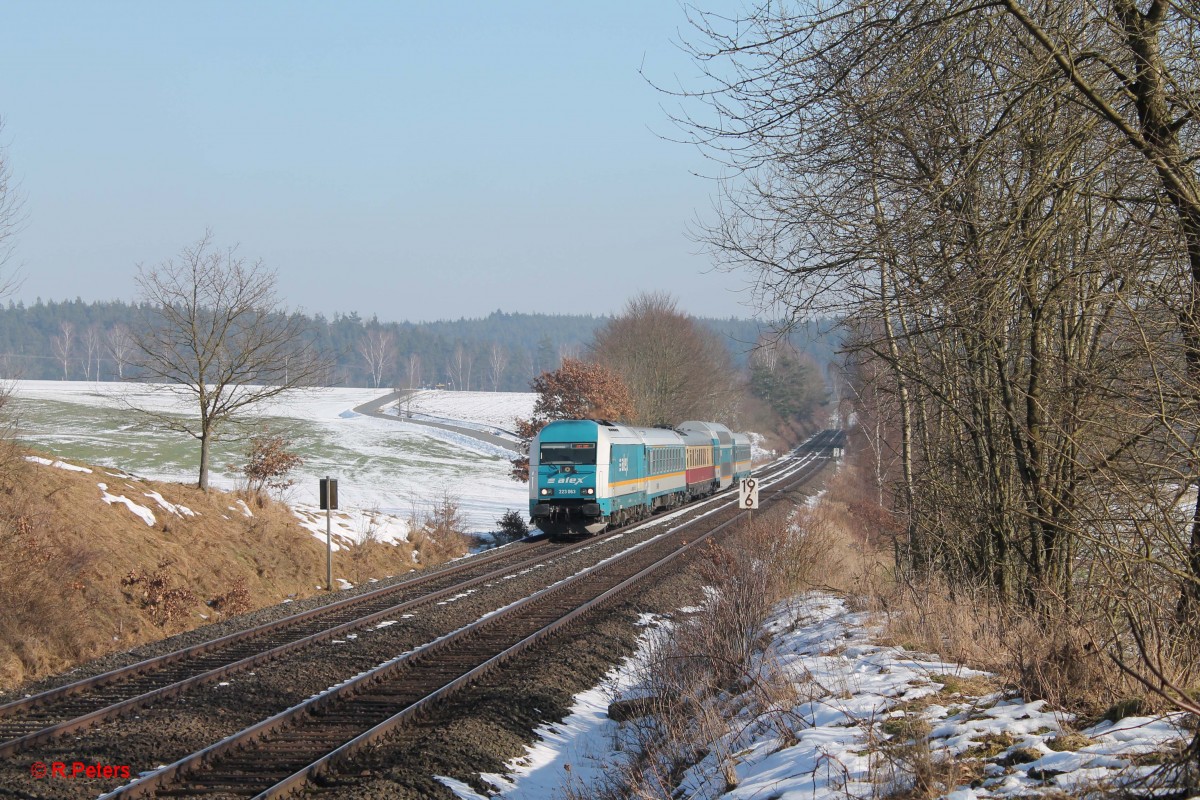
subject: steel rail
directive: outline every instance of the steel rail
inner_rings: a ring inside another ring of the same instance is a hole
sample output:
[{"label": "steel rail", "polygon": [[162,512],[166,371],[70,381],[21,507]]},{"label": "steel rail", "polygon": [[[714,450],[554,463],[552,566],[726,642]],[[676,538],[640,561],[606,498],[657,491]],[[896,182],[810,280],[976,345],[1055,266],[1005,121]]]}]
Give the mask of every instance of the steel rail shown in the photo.
[{"label": "steel rail", "polygon": [[[657,536],[553,586],[549,587],[436,641],[429,643],[389,661],[372,670],[237,733],[103,796],[104,800],[143,796],[231,752],[263,739],[299,720],[320,714],[336,703],[348,700],[361,689],[378,686],[382,682],[450,647],[466,642],[475,635],[566,591],[599,573],[647,552],[656,542],[661,546],[671,535]],[[465,685],[484,671],[488,671],[590,610],[590,606],[574,610],[546,626],[548,632],[531,634],[475,668],[434,690],[405,710],[374,726],[372,730],[391,721],[390,729],[436,700]],[[746,515],[739,511],[735,516],[695,539],[683,548],[673,544],[670,555],[656,561],[661,567]],[[284,781],[307,781],[307,777],[348,753],[343,745]],[[808,479],[829,462],[812,458],[798,476],[770,496],[769,502]],[[686,523],[670,533],[681,533],[693,523]],[[628,577],[622,584],[637,582]],[[357,742],[364,733],[351,739]]]},{"label": "steel rail", "polygon": [[[190,690],[275,659],[299,649],[311,646],[471,587],[527,568],[546,559],[547,553],[539,551],[537,555],[481,575],[257,652],[98,708],[34,730],[0,743],[0,757],[8,756],[63,735],[80,731],[159,701],[180,695]],[[133,664],[0,706],[0,724],[22,712],[37,711],[56,702],[77,698],[92,690],[114,686],[140,676],[149,675],[176,664],[257,639],[393,595],[417,589],[422,585],[516,555],[521,551],[498,551],[464,560],[461,564],[437,570],[414,579],[351,597]],[[556,557],[596,544],[613,535],[642,527],[648,521],[642,520],[604,534],[551,549],[550,554]],[[685,506],[682,511],[695,510],[717,499],[724,499],[722,494]],[[780,459],[778,469],[784,469],[785,459]]]},{"label": "steel rail", "polygon": [[[512,659],[564,629],[584,615],[606,606],[635,588],[652,575],[736,523],[750,517],[750,512],[742,511],[713,529],[683,544],[652,564],[591,600],[536,631],[515,644],[427,695],[266,790],[254,796],[251,800],[272,800],[302,791],[313,778],[333,769],[369,745],[383,738],[402,725],[417,718],[431,706],[484,677]],[[765,501],[772,504],[783,493],[791,491],[797,483],[803,483],[825,467],[820,463],[816,468],[772,493]]]},{"label": "steel rail", "polygon": [[262,635],[351,606],[367,602],[389,593],[396,593],[442,577],[512,555],[514,551],[505,552],[498,550],[466,560],[449,568],[419,574],[416,578],[323,605],[257,626],[228,634],[165,654],[157,656],[68,684],[0,705],[0,719],[45,705],[60,698],[110,684],[134,674],[139,674],[251,638]]}]

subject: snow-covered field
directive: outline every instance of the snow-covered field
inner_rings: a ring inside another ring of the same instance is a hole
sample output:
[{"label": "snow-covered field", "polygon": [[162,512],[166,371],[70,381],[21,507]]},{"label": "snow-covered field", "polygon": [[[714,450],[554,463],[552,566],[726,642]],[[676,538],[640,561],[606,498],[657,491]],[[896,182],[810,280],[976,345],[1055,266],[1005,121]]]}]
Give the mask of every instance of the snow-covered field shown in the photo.
[{"label": "snow-covered field", "polygon": [[[1157,767],[1136,765],[1148,755],[1183,743],[1190,734],[1179,726],[1180,717],[1131,717],[1086,728],[1067,750],[1056,746],[1055,738],[1071,721],[1070,715],[1050,711],[1042,704],[996,694],[977,696],[951,691],[955,680],[983,674],[929,656],[875,643],[881,619],[847,610],[841,598],[815,592],[780,605],[765,627],[773,642],[768,654],[798,688],[799,704],[756,718],[744,712],[730,722],[724,740],[711,742],[710,755],[686,772],[678,796],[704,800],[776,800],[871,798],[906,788],[905,774],[894,769],[899,751],[886,747],[902,743],[906,725],[887,725],[908,718],[928,731],[929,753],[936,760],[980,758],[979,777],[944,796],[954,799],[1084,796],[1094,791],[1100,793],[1147,778]],[[609,702],[641,693],[637,677],[661,630],[650,619],[640,652],[610,673],[603,684],[578,695],[569,718],[539,730],[540,741],[509,766],[509,775],[482,774],[504,800],[540,800],[564,797],[562,787],[570,786],[577,798],[591,796],[633,751],[627,730],[607,717]],[[713,753],[733,754],[736,788],[730,789]],[[461,799],[487,800],[460,782],[442,779]],[[780,736],[780,720],[787,720],[790,742]],[[740,705],[747,709],[758,707],[749,699]]]},{"label": "snow-covered field", "polygon": [[[296,484],[284,495],[304,523],[323,539],[325,527],[324,513],[318,510],[318,479],[326,476],[338,478],[340,511],[333,514],[334,535],[357,540],[369,533],[385,541],[405,538],[405,518],[448,495],[457,499],[471,531],[494,531],[496,519],[507,510],[526,508],[526,486],[509,479],[509,452],[460,434],[396,419],[381,419],[354,413],[353,408],[390,393],[383,389],[331,388],[294,392],[251,410],[247,425],[226,432],[234,435],[213,447],[211,485],[228,490],[239,486],[238,465],[244,463],[247,437],[265,428],[285,433],[306,462],[295,473]],[[192,483],[197,479],[199,444],[188,436],[166,430],[132,408],[148,409],[182,418],[194,412],[188,399],[165,389],[139,384],[43,381],[17,381],[14,385],[18,440],[57,457],[117,468],[145,478]],[[430,391],[417,394],[423,414],[471,427],[511,428],[511,419],[532,409],[533,394]]]},{"label": "snow-covered field", "polygon": [[465,427],[477,427],[483,430],[513,432],[518,418],[531,418],[536,397],[535,393],[489,392],[457,392],[441,390],[417,390],[406,397],[400,404],[398,413],[406,416],[411,414],[413,419],[428,419],[441,422],[468,423]]}]

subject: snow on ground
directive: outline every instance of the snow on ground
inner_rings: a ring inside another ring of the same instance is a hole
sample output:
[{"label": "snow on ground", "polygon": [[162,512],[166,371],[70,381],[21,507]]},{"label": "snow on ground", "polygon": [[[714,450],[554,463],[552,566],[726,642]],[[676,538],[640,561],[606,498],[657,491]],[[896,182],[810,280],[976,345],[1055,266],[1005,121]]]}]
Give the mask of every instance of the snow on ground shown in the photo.
[{"label": "snow on ground", "polygon": [[[1086,794],[1089,789],[1127,784],[1150,776],[1157,767],[1134,765],[1137,758],[1182,744],[1188,735],[1179,716],[1133,717],[1092,726],[1066,750],[1055,751],[1055,738],[1071,720],[1069,715],[1048,711],[1043,704],[997,694],[975,697],[952,691],[963,679],[984,674],[901,648],[878,646],[879,618],[849,611],[838,597],[814,592],[781,605],[765,627],[774,640],[768,655],[789,674],[802,700],[779,717],[791,720],[792,742],[779,737],[780,727],[743,716],[733,720],[723,741],[710,743],[712,752],[735,753],[737,787],[730,789],[712,754],[683,775],[682,796],[726,800],[875,797],[885,792],[889,779],[901,789],[905,778],[887,770],[899,751],[883,752],[899,744],[915,720],[929,729],[929,745],[935,759],[980,759],[976,787],[961,786],[947,796],[959,800]],[[576,696],[572,712],[564,721],[539,729],[540,740],[509,766],[509,775],[481,774],[506,800],[563,797],[562,786],[571,786],[577,796],[588,796],[630,753],[626,731],[606,715],[611,700],[638,694],[637,675],[658,633],[650,627],[637,654],[610,673],[602,684]],[[461,798],[480,798],[468,786],[443,780]]]},{"label": "snow on ground", "polygon": [[135,515],[142,519],[148,526],[154,526],[156,522],[156,518],[150,509],[134,502],[123,495],[114,495],[108,492],[107,484],[102,482],[97,484],[101,492],[101,500],[106,503],[111,505],[116,504],[123,504]]},{"label": "snow on ground", "polygon": [[153,492],[144,493],[146,497],[155,500],[156,503],[164,509],[173,514],[180,517],[187,516],[191,517],[196,516],[195,512],[191,509],[179,504],[174,504],[164,499],[161,494],[155,491]]},{"label": "snow on ground", "polygon": [[40,464],[67,471],[75,471],[83,473],[92,473],[91,469],[75,465],[69,464],[60,460],[51,460],[36,456],[27,456],[26,460],[31,462]]},{"label": "snow on ground", "polygon": [[511,434],[515,431],[516,418],[530,418],[537,396],[533,393],[499,392],[458,392],[439,390],[417,390],[401,401],[398,408],[394,405],[389,409],[404,416],[411,414],[413,418],[458,423],[467,422],[469,427],[478,427],[485,430],[494,429]]},{"label": "snow on ground", "polygon": [[765,439],[763,435],[751,431],[749,435],[751,443],[751,462],[756,465],[768,461],[772,460],[778,456],[777,452],[772,449],[768,450],[762,446]]},{"label": "snow on ground", "polygon": [[[353,408],[388,395],[388,391],[360,388],[327,388],[296,391],[253,407],[248,416],[252,424],[226,431],[236,437],[214,444],[210,482],[216,488],[233,490],[242,482],[234,465],[245,462],[246,438],[265,427],[286,433],[291,447],[306,459],[284,497],[314,536],[325,539],[326,518],[318,506],[318,479],[328,476],[338,478],[340,507],[331,517],[335,546],[367,538],[396,543],[407,539],[407,518],[426,510],[447,495],[457,499],[468,529],[479,533],[495,530],[495,520],[509,509],[526,509],[527,488],[508,477],[510,453],[467,436],[395,419],[382,419],[353,412]],[[194,484],[199,447],[190,437],[167,430],[133,408],[182,417],[194,415],[193,400],[170,387],[116,382],[16,381],[13,400],[18,414],[18,440],[58,456],[118,469],[150,479]],[[477,427],[506,424],[526,406],[532,408],[532,394],[467,392],[422,392],[421,407],[432,416]]]}]

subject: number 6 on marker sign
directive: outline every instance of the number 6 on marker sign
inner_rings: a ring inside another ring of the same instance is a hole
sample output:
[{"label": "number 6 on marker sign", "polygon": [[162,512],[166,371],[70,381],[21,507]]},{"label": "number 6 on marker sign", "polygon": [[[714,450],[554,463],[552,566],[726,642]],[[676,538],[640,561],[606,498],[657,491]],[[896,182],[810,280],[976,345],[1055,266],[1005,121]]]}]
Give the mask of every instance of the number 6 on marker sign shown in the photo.
[{"label": "number 6 on marker sign", "polygon": [[744,478],[739,483],[739,507],[752,510],[759,508],[758,493],[758,482],[753,478]]}]

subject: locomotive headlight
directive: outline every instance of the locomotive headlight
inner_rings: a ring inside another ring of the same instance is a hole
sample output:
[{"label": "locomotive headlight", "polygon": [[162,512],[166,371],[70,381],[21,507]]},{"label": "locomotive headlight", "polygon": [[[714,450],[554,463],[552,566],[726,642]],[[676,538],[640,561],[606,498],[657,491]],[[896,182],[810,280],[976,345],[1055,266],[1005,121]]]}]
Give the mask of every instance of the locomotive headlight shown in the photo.
[{"label": "locomotive headlight", "polygon": [[553,494],[555,490],[548,488],[541,488],[540,491],[540,495],[544,496],[548,496]]},{"label": "locomotive headlight", "polygon": [[595,493],[595,489],[590,487],[584,489],[583,492],[584,495],[594,495]]}]

